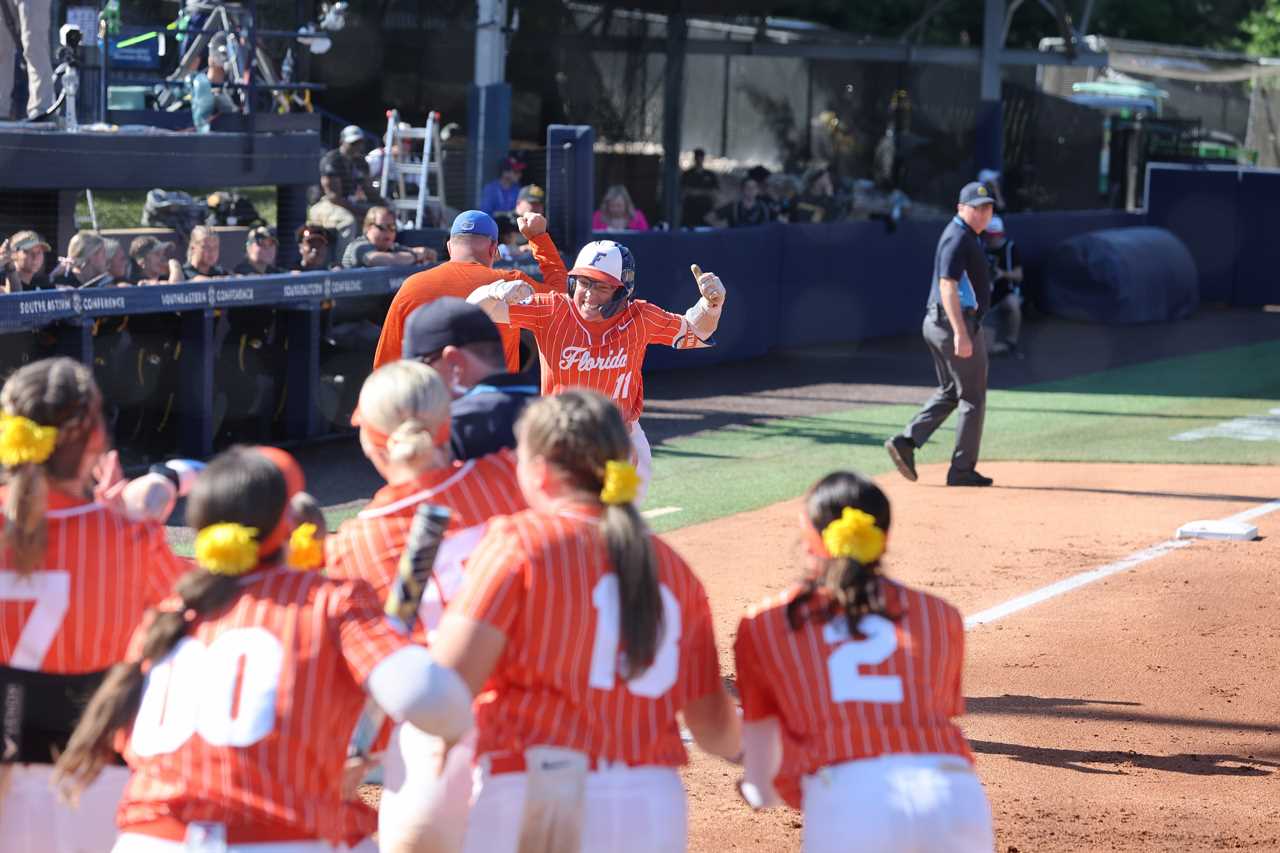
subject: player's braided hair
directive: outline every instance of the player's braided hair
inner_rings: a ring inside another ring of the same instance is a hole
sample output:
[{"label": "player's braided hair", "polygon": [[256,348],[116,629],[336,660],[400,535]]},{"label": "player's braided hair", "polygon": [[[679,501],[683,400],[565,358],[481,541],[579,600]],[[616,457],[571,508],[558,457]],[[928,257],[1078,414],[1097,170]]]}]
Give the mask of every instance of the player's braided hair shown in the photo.
[{"label": "player's braided hair", "polygon": [[42,463],[28,462],[6,469],[7,494],[4,503],[3,545],[7,548],[11,565],[24,577],[43,561],[47,541],[46,504],[48,479],[73,480],[79,476],[86,445],[95,427],[102,423],[101,394],[88,368],[70,358],[60,357],[34,362],[15,371],[0,390],[0,410],[8,414],[23,416],[42,426],[58,428],[57,442],[50,456]]},{"label": "player's braided hair", "polygon": [[[176,609],[151,610],[139,658],[114,665],[92,698],[55,767],[55,781],[67,796],[73,798],[96,778],[104,764],[113,759],[112,743],[116,732],[131,725],[140,705],[146,672],[176,647],[194,620],[216,614],[233,602],[243,588],[238,578],[195,568],[178,580],[174,591],[181,603]],[[186,520],[195,530],[230,521],[262,531],[274,530],[286,506],[286,486],[283,474],[267,457],[249,448],[233,447],[213,459],[197,481],[187,501]],[[260,556],[261,562],[272,562],[280,552]]]},{"label": "player's braided hair", "polygon": [[[845,615],[850,636],[861,639],[858,624],[863,615],[878,614],[895,621],[903,614],[887,609],[878,558],[864,564],[852,558],[828,557],[818,575],[808,580],[805,589],[788,604],[786,615],[791,627],[797,630],[809,621],[827,622],[841,614]],[[836,471],[822,478],[810,489],[805,502],[805,515],[819,534],[833,521],[840,518],[846,508],[857,509],[871,516],[880,530],[887,534],[891,519],[889,500],[873,481],[851,471]],[[820,590],[820,606],[814,607],[815,597]]]},{"label": "player's braided hair", "polygon": [[[607,461],[629,460],[632,450],[627,430],[614,403],[594,391],[576,389],[536,401],[526,408],[518,424],[519,441],[530,455],[542,457],[560,473],[568,485],[580,492],[584,500],[599,503]],[[621,648],[627,663],[624,678],[631,679],[643,673],[654,661],[662,618],[662,604],[657,575],[656,559],[648,528],[633,502],[603,505],[600,527],[619,586]]]}]

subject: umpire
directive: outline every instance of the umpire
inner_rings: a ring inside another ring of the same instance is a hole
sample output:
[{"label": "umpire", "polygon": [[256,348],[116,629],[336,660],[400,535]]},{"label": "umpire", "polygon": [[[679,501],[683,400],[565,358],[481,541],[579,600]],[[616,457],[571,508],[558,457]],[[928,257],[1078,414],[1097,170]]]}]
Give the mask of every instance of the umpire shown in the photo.
[{"label": "umpire", "polygon": [[993,481],[975,470],[981,443],[987,386],[988,358],[981,329],[982,317],[990,306],[991,288],[985,254],[979,237],[992,218],[995,202],[986,186],[976,181],[961,189],[956,215],[944,229],[937,247],[929,300],[922,333],[933,359],[939,387],[899,435],[886,440],[885,447],[901,474],[911,482],[917,479],[913,452],[924,444],[958,406],[959,410],[955,445],[947,478],[948,486],[990,486]]}]

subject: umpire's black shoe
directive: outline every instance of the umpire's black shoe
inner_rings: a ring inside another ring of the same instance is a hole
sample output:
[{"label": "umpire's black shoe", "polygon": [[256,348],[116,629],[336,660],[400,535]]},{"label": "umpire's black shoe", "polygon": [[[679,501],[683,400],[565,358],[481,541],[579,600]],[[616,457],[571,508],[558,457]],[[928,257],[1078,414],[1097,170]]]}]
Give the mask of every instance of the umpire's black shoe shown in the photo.
[{"label": "umpire's black shoe", "polygon": [[984,487],[993,485],[993,479],[982,475],[974,470],[968,471],[949,471],[947,477],[947,486],[955,486]]},{"label": "umpire's black shoe", "polygon": [[918,478],[914,462],[914,445],[904,436],[899,435],[891,438],[885,442],[884,446],[890,457],[903,477],[910,481],[915,482]]}]

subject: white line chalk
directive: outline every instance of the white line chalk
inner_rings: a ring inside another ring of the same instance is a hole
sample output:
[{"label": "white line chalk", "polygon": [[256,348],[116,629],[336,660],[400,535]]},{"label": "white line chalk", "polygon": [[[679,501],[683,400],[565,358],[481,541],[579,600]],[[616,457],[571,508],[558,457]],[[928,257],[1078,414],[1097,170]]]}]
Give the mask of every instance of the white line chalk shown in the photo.
[{"label": "white line chalk", "polygon": [[677,507],[663,507],[642,511],[642,516],[646,518],[655,518],[676,513],[681,512],[683,508]]},{"label": "white line chalk", "polygon": [[[1132,569],[1172,551],[1192,545],[1194,540],[1189,539],[1171,539],[1134,553],[1119,560],[1094,569],[1070,576],[1054,583],[966,617],[963,622],[966,630],[1000,620],[1009,615],[1109,576]],[[1225,521],[1247,521],[1280,510],[1280,499],[1263,504],[1228,517]]]}]

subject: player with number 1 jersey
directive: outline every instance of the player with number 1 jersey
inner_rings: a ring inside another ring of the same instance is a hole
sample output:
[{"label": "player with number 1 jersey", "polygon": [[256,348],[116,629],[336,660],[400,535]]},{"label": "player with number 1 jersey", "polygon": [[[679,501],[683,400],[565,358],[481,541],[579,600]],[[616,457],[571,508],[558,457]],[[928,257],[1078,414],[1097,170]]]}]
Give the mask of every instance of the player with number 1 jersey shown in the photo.
[{"label": "player with number 1 jersey", "polygon": [[590,388],[613,400],[620,410],[635,449],[635,461],[642,478],[641,501],[650,475],[651,450],[639,422],[645,400],[641,370],[648,345],[661,345],[684,349],[705,347],[718,326],[726,291],[717,276],[692,267],[701,298],[681,316],[642,300],[633,300],[636,270],[635,259],[625,246],[605,239],[584,245],[568,275],[568,293],[537,294],[520,282],[495,282],[473,292],[467,300],[482,307],[495,322],[530,330],[536,339],[541,365],[541,393],[547,397],[573,387]]},{"label": "player with number 1 jersey", "polygon": [[376,828],[373,812],[343,790],[343,748],[369,696],[390,715],[452,737],[471,725],[465,685],[392,629],[370,587],[362,581],[339,581],[295,568],[319,545],[296,531],[285,508],[303,480],[294,462],[279,451],[235,447],[212,460],[187,499],[186,519],[196,530],[196,567],[176,583],[175,597],[154,610],[135,633],[127,662],[114,667],[92,699],[57,766],[56,778],[70,796],[95,777],[113,744],[122,747],[133,774],[118,807],[116,853],[158,853],[280,844],[297,853],[314,853],[357,844]]},{"label": "player with number 1 jersey", "polygon": [[924,849],[961,852],[992,850],[991,814],[965,738],[951,719],[965,711],[961,683],[964,630],[959,612],[941,599],[884,578],[877,572],[890,521],[889,501],[874,483],[850,472],[836,472],[820,480],[807,495],[803,530],[813,563],[809,580],[750,609],[739,625],[735,643],[738,683],[744,715],[745,777],[740,791],[756,809],[785,802],[805,811],[804,851]]},{"label": "player with number 1 jersey", "polygon": [[686,804],[677,768],[688,760],[676,720],[681,713],[700,746],[724,757],[736,757],[740,744],[738,719],[721,680],[709,606],[703,587],[680,557],[646,528],[633,503],[637,482],[624,425],[609,400],[588,390],[573,390],[532,403],[517,425],[518,476],[530,510],[493,521],[471,559],[460,596],[451,603],[432,649],[440,663],[457,669],[476,695],[478,781],[467,828],[466,851],[515,851],[520,838],[555,838],[564,843],[544,848],[619,851],[683,851],[686,844]]}]

